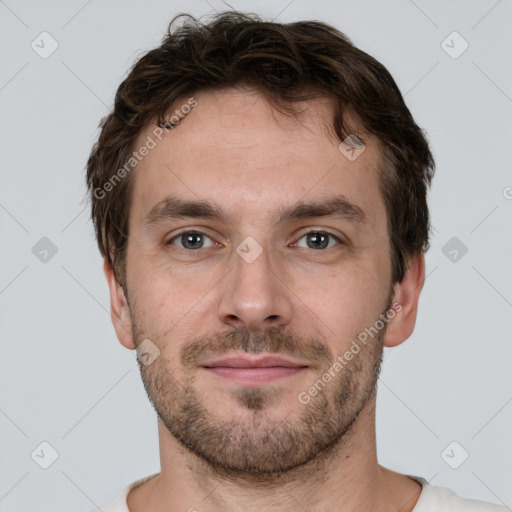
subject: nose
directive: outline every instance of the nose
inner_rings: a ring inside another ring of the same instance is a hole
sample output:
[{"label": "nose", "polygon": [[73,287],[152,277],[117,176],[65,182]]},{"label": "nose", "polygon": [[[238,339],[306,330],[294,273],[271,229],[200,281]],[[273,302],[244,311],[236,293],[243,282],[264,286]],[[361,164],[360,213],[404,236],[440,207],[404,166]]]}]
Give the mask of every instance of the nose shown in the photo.
[{"label": "nose", "polygon": [[250,331],[259,331],[274,327],[283,328],[291,321],[293,306],[291,299],[293,294],[285,282],[286,278],[275,268],[271,267],[271,259],[268,251],[264,249],[254,260],[244,258],[239,253],[234,251],[232,257],[232,269],[228,274],[227,279],[222,281],[221,297],[219,303],[218,315],[222,322],[233,327],[244,327]]}]

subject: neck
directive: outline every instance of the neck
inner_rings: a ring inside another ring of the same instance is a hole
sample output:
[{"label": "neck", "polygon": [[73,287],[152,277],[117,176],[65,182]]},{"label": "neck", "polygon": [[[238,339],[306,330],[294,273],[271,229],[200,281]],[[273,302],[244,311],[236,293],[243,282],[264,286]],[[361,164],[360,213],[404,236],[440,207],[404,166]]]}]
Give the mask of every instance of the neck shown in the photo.
[{"label": "neck", "polygon": [[257,481],[217,474],[215,469],[180,445],[159,420],[159,429],[161,473],[130,493],[127,502],[131,512],[150,509],[156,512],[174,510],[210,512],[258,511],[271,512],[291,512],[302,508],[311,512],[324,511],[369,512],[407,512],[413,509],[421,491],[421,486],[411,479],[382,467],[377,463],[375,433],[375,393],[355,422],[350,432],[336,445],[307,464],[266,480]]}]

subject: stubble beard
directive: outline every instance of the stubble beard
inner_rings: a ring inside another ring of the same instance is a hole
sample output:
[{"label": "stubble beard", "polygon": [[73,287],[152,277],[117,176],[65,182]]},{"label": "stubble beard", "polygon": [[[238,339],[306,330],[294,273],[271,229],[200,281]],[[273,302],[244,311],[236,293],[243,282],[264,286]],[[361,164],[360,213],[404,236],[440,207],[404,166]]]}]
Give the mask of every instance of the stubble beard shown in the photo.
[{"label": "stubble beard", "polygon": [[[182,371],[170,370],[162,353],[151,365],[146,366],[139,361],[139,367],[146,391],[159,419],[174,438],[217,476],[238,481],[276,483],[292,479],[299,473],[319,474],[323,466],[341,450],[362,410],[374,397],[381,366],[383,348],[382,339],[385,328],[349,362],[306,404],[297,403],[301,408],[295,418],[277,419],[270,409],[281,401],[280,391],[273,386],[250,387],[234,386],[230,400],[235,400],[242,413],[242,418],[223,419],[207,408],[207,398],[199,395],[196,388],[197,361],[208,353],[220,355],[236,349],[253,353],[264,352],[303,357],[319,365],[309,385],[321,378],[334,362],[333,354],[324,344],[314,340],[304,340],[274,327],[266,331],[253,334],[243,329],[236,329],[225,335],[208,338],[197,338],[184,345],[180,353]],[[134,337],[137,345],[144,339],[140,326],[133,322]],[[161,348],[160,340],[152,340]]]}]

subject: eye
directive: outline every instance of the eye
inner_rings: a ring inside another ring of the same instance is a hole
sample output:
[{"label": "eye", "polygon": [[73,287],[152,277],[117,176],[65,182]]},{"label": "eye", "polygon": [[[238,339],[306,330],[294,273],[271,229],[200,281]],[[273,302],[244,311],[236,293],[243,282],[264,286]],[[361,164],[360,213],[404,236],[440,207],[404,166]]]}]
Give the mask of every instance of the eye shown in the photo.
[{"label": "eye", "polygon": [[[177,235],[165,242],[165,245],[175,245],[174,241],[180,242],[177,244],[180,249],[191,250],[200,249],[213,246],[212,239],[203,233],[198,232],[194,231],[187,231],[181,233]],[[211,243],[209,245],[205,245],[205,239],[209,239]]]},{"label": "eye", "polygon": [[[343,243],[341,239],[334,235],[330,233],[322,231],[310,231],[303,236],[298,240],[306,239],[306,248],[315,249],[324,249],[332,247],[329,241],[335,241],[341,244]],[[297,241],[296,245],[303,247]]]}]

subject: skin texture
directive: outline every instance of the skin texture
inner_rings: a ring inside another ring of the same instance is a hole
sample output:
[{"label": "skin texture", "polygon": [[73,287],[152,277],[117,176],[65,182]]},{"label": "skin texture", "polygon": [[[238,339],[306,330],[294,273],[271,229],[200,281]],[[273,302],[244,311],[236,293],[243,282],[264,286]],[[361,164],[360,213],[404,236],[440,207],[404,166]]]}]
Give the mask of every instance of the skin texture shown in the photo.
[{"label": "skin texture", "polygon": [[[105,272],[110,287],[112,319],[121,344],[131,350],[148,338],[161,352],[150,365],[139,363],[144,384],[158,415],[161,473],[128,494],[130,512],[189,510],[206,511],[297,511],[298,503],[307,511],[412,511],[421,489],[416,481],[378,465],[375,444],[375,389],[383,346],[393,347],[405,341],[413,331],[425,270],[422,255],[410,259],[404,280],[391,288],[391,263],[386,213],[378,182],[379,147],[376,140],[368,136],[365,150],[352,162],[338,150],[339,142],[327,128],[331,117],[329,101],[318,99],[305,102],[300,120],[280,113],[255,91],[228,90],[196,94],[197,106],[148,153],[135,169],[127,258],[127,295],[118,284],[106,259]],[[239,354],[281,355],[306,367],[294,374],[263,384],[237,384],[202,367],[212,359]],[[298,202],[324,201],[339,194],[365,212],[365,223],[331,216],[277,223],[275,215]],[[201,218],[164,219],[147,227],[144,221],[148,212],[168,195],[188,200],[207,200],[226,210],[224,221]],[[372,339],[305,404],[297,398],[319,380],[365,328],[370,328],[395,303],[401,308]],[[236,249],[251,236],[262,252],[249,263]],[[203,234],[186,247],[185,230]],[[323,245],[309,231],[332,234]],[[155,126],[139,134],[141,145]]]}]

